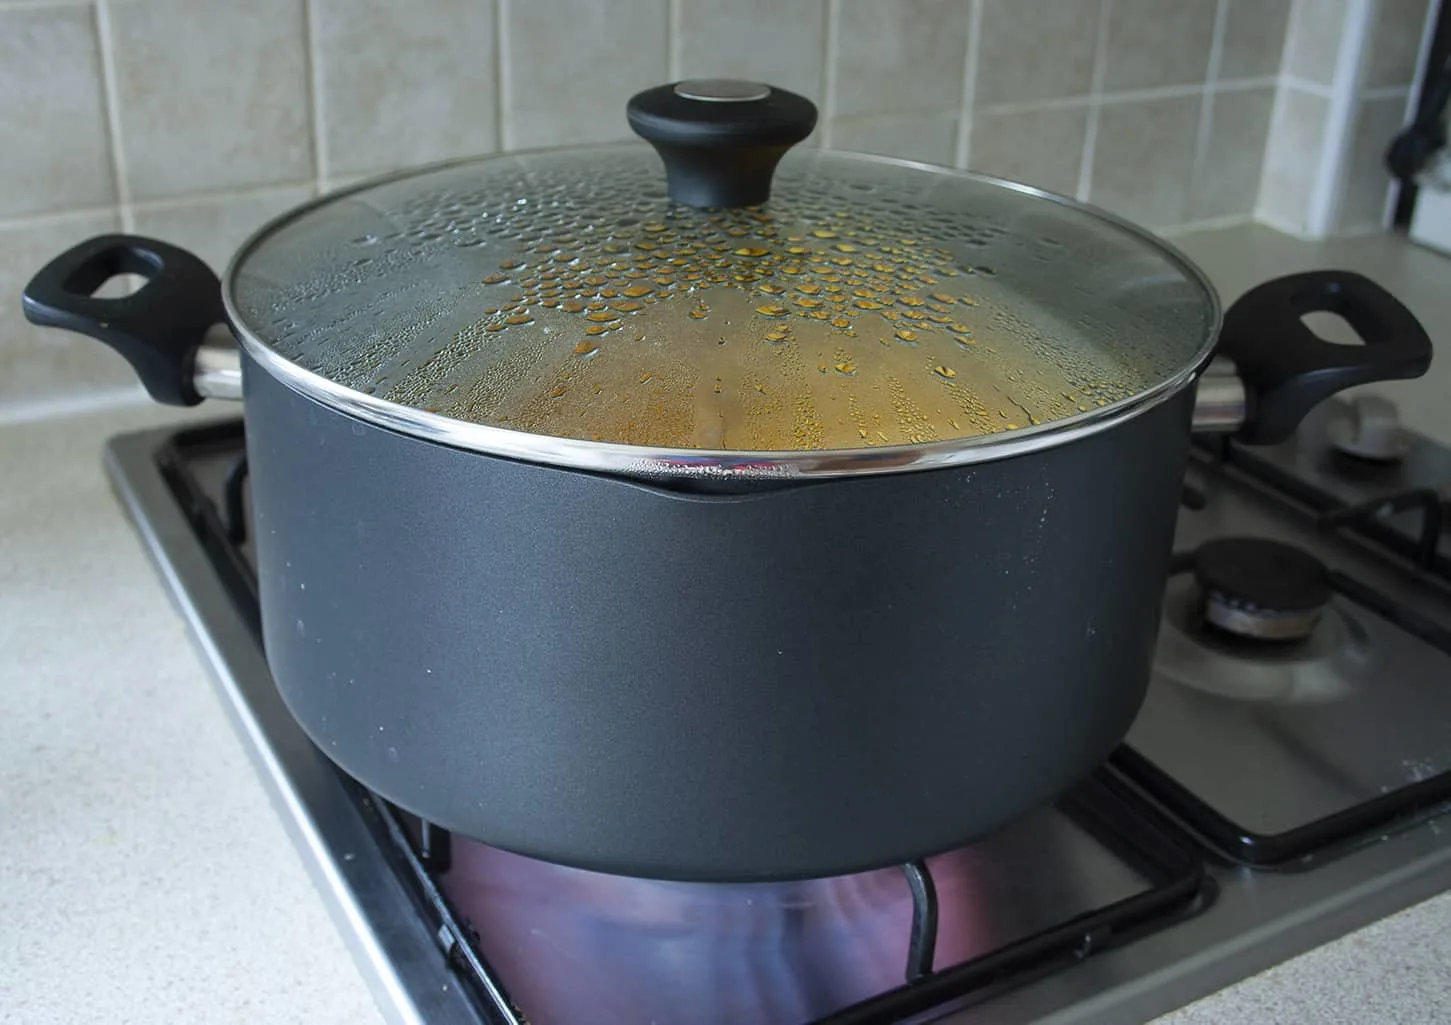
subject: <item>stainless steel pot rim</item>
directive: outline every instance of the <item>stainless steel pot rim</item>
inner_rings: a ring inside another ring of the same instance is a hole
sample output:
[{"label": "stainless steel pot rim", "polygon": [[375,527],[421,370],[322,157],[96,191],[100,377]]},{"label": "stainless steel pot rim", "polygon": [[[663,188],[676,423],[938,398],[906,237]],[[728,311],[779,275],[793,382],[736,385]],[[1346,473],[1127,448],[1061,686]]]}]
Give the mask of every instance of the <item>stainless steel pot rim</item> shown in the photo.
[{"label": "stainless steel pot rim", "polygon": [[[1178,372],[1126,399],[1049,423],[985,435],[916,444],[829,450],[712,450],[651,447],[531,433],[458,419],[399,404],[342,385],[284,358],[246,327],[233,298],[237,268],[260,242],[310,210],[378,184],[479,161],[477,157],[452,160],[368,179],[296,207],[261,226],[234,254],[223,275],[222,299],[234,334],[254,364],[300,394],[354,418],[394,432],[459,449],[560,468],[652,478],[705,477],[709,478],[820,479],[908,472],[968,465],[1014,457],[1069,443],[1129,421],[1190,387],[1213,357],[1222,315],[1218,294],[1204,273],[1175,247],[1136,224],[1091,204],[1005,179],[908,160],[852,152],[853,159],[971,179],[1073,209],[1097,218],[1153,249],[1200,287],[1207,305],[1207,329],[1193,357]],[[527,157],[533,153],[599,150],[593,146],[510,153],[505,157]]]}]

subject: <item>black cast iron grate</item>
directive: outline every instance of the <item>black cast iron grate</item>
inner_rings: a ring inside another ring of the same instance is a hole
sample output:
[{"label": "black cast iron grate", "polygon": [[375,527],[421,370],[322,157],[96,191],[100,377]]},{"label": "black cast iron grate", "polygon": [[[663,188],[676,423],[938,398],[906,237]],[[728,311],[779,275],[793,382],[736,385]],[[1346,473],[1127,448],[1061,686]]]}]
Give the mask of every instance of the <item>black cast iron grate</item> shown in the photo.
[{"label": "black cast iron grate", "polygon": [[[1211,903],[1216,892],[1196,852],[1166,818],[1105,769],[1056,803],[1057,810],[1148,882],[1141,891],[939,972],[934,965],[940,902],[925,860],[902,865],[914,903],[902,986],[840,1010],[808,1025],[885,1025],[949,1005],[969,1004],[1000,988],[1039,978],[1198,913]],[[247,466],[241,420],[179,430],[156,454],[158,465],[261,645],[257,583],[247,533]],[[474,933],[440,889],[435,874],[448,870],[451,844],[449,833],[399,810],[338,770],[347,791],[358,805],[395,872],[408,885],[419,914],[431,925],[441,953],[470,993],[480,1017],[492,1025],[527,1025],[528,1018],[514,1007],[503,985],[480,955]],[[195,470],[203,461],[220,462],[227,468],[219,480],[203,480]]]}]

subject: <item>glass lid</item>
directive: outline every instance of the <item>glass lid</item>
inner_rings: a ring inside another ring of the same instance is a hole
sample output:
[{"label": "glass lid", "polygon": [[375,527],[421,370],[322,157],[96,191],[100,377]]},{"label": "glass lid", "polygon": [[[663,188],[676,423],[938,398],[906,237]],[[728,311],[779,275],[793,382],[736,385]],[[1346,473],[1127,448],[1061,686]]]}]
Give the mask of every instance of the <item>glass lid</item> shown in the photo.
[{"label": "glass lid", "polygon": [[[377,181],[322,199],[265,227],[239,254],[227,276],[228,310],[250,356],[295,388],[365,419],[465,447],[561,465],[651,473],[681,469],[792,474],[876,472],[996,458],[1109,424],[1187,385],[1209,354],[1218,325],[1218,302],[1198,272],[1171,249],[1122,221],[1031,189],[954,171],[860,155],[813,150],[782,153],[810,130],[815,111],[804,99],[767,88],[768,100],[734,83],[691,83],[649,91],[631,101],[631,123],[652,142],[484,158]],[[666,96],[663,126],[650,124],[649,96]],[[727,84],[746,98],[700,99],[700,92]]]}]

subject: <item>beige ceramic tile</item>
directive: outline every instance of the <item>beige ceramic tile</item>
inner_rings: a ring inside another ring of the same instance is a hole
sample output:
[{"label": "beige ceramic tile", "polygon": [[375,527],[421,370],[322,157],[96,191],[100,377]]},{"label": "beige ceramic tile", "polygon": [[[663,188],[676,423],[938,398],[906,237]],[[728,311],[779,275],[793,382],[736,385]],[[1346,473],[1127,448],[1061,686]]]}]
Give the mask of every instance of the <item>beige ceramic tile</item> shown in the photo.
[{"label": "beige ceramic tile", "polygon": [[948,166],[953,163],[959,117],[954,114],[937,114],[914,117],[878,117],[837,119],[833,125],[833,148],[878,154]]},{"label": "beige ceramic tile", "polygon": [[369,172],[419,165],[450,158],[489,152],[497,147],[494,5],[490,0],[418,0],[404,5],[391,0],[316,0],[316,57],[321,69],[323,126],[329,173]]},{"label": "beige ceramic tile", "polygon": [[34,327],[23,319],[20,297],[25,284],[44,264],[70,246],[91,236],[117,230],[120,224],[114,215],[97,214],[31,223],[25,226],[0,229],[0,408],[135,383],[135,376],[121,358],[96,341],[68,332]]},{"label": "beige ceramic tile", "polygon": [[200,256],[220,274],[235,252],[248,236],[270,219],[311,198],[313,191],[310,187],[290,187],[233,197],[207,197],[150,208],[142,207],[135,210],[135,222],[138,233],[155,237],[193,251]]},{"label": "beige ceramic tile", "polygon": [[1369,87],[1408,85],[1415,77],[1423,29],[1427,12],[1427,0],[1377,0],[1372,33],[1369,41],[1363,85]]},{"label": "beige ceramic tile", "polygon": [[1180,224],[1186,219],[1201,106],[1199,96],[1167,99],[1108,103],[1102,109],[1094,148],[1090,200],[1150,228]]},{"label": "beige ceramic tile", "polygon": [[1353,231],[1377,227],[1383,224],[1387,198],[1392,181],[1384,165],[1384,154],[1389,144],[1405,123],[1407,95],[1400,94],[1360,102],[1353,122],[1351,142],[1346,159],[1336,227],[1337,231]]},{"label": "beige ceramic tile", "polygon": [[825,0],[682,0],[674,30],[678,39],[679,77],[730,77],[761,81],[800,93],[820,104],[824,98],[825,22]]},{"label": "beige ceramic tile", "polygon": [[1269,138],[1255,213],[1257,218],[1284,230],[1303,233],[1309,225],[1310,204],[1317,179],[1327,124],[1329,101],[1323,97],[1292,88],[1283,88],[1278,91],[1271,119]]},{"label": "beige ceramic tile", "polygon": [[970,4],[958,0],[840,0],[835,59],[835,112],[837,116],[955,110],[961,103]]},{"label": "beige ceramic tile", "polygon": [[1340,45],[1346,21],[1348,0],[1296,0],[1291,12],[1284,58],[1284,71],[1304,81],[1328,86],[1334,79]]},{"label": "beige ceramic tile", "polygon": [[1109,15],[1106,65],[1103,87],[1108,92],[1204,82],[1206,77],[1216,11],[1216,0],[1113,0]]},{"label": "beige ceramic tile", "polygon": [[1033,185],[1059,194],[1074,195],[1078,185],[1089,107],[1085,106],[998,113],[980,112],[974,116],[969,151],[969,165],[973,170]]},{"label": "beige ceramic tile", "polygon": [[124,157],[132,196],[143,199],[310,179],[314,175],[302,0],[113,0],[111,14]]},{"label": "beige ceramic tile", "polygon": [[1220,80],[1276,75],[1281,67],[1291,4],[1291,0],[1225,0],[1227,7],[1225,26],[1218,76]]},{"label": "beige ceramic tile", "polygon": [[1250,89],[1221,91],[1212,96],[1208,145],[1196,177],[1189,213],[1190,221],[1251,214],[1255,206],[1276,90],[1272,87]]},{"label": "beige ceramic tile", "polygon": [[625,118],[626,103],[634,93],[666,81],[666,42],[667,0],[500,0],[503,6],[506,101],[503,143],[511,150],[633,138]]},{"label": "beige ceramic tile", "polygon": [[975,84],[975,106],[1084,95],[1089,92],[1092,78],[1098,28],[1104,0],[984,0]]},{"label": "beige ceramic tile", "polygon": [[110,151],[104,112],[99,57],[93,14],[87,6],[0,10],[0,217],[101,205],[115,200]]}]

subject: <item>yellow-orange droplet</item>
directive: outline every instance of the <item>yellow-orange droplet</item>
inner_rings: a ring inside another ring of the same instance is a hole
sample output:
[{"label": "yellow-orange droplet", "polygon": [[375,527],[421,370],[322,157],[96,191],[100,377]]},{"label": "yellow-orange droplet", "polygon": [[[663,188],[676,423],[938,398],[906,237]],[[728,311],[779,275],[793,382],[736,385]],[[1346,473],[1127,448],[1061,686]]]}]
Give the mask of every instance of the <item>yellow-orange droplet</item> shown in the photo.
[{"label": "yellow-orange droplet", "polygon": [[940,365],[935,367],[933,372],[939,376],[948,379],[956,378],[956,372],[952,369],[943,365]]},{"label": "yellow-orange droplet", "polygon": [[611,304],[613,309],[620,312],[633,312],[644,308],[644,304],[637,301],[623,300]]},{"label": "yellow-orange droplet", "polygon": [[902,329],[895,332],[897,338],[905,342],[915,342],[919,339],[916,332],[909,329]]},{"label": "yellow-orange droplet", "polygon": [[485,330],[488,332],[493,333],[501,331],[505,329],[506,325],[502,323],[494,323],[486,326]]},{"label": "yellow-orange droplet", "polygon": [[550,390],[549,395],[551,397],[559,397],[566,393],[567,388],[563,385],[559,385]]},{"label": "yellow-orange droplet", "polygon": [[650,286],[637,284],[626,287],[623,291],[623,295],[630,298],[639,298],[649,294],[653,290]]},{"label": "yellow-orange droplet", "polygon": [[856,370],[856,365],[848,360],[835,363],[835,369],[842,374],[853,375]]},{"label": "yellow-orange droplet", "polygon": [[783,306],[775,304],[763,304],[755,308],[756,312],[763,316],[776,318],[786,316],[789,312],[787,308]]},{"label": "yellow-orange droplet", "polygon": [[619,319],[616,313],[606,310],[601,309],[590,312],[586,314],[586,319],[598,323],[608,323]]},{"label": "yellow-orange droplet", "polygon": [[510,316],[506,318],[505,323],[509,325],[521,325],[531,323],[533,319],[532,315],[526,312],[522,312]]},{"label": "yellow-orange droplet", "polygon": [[826,229],[819,229],[812,232],[815,237],[825,239],[833,238],[837,237],[837,233],[834,231]]},{"label": "yellow-orange droplet", "polygon": [[578,354],[584,356],[591,355],[598,351],[598,344],[590,340],[582,340],[574,346],[574,351]]},{"label": "yellow-orange droplet", "polygon": [[765,248],[753,247],[743,247],[733,250],[734,254],[738,256],[754,258],[768,255],[769,250]]},{"label": "yellow-orange droplet", "polygon": [[853,305],[861,309],[874,310],[882,308],[882,304],[873,300],[865,299],[858,299],[854,301]]}]

